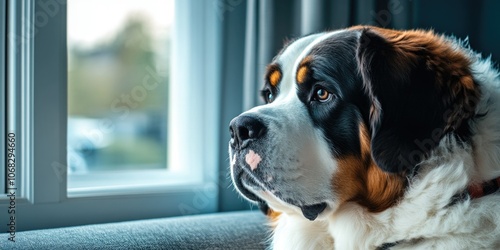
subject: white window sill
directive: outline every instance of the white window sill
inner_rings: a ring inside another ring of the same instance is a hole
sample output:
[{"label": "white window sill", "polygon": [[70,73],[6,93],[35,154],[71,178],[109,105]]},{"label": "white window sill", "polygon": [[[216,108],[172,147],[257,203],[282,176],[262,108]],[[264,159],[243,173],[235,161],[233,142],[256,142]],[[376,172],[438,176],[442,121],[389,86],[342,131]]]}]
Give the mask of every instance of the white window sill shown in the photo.
[{"label": "white window sill", "polygon": [[154,169],[152,170],[130,171],[108,171],[80,174],[74,174],[68,175],[68,198],[119,195],[130,195],[152,193],[167,193],[175,191],[190,189],[195,185],[203,183],[202,176],[183,172],[178,172]]}]

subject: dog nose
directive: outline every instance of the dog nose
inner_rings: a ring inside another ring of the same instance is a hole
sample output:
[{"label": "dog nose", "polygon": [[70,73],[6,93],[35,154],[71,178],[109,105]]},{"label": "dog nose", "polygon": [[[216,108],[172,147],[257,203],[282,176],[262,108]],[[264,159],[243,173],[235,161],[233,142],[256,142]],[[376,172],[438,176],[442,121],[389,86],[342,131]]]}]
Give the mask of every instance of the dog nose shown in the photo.
[{"label": "dog nose", "polygon": [[235,118],[230,122],[231,145],[236,148],[243,148],[247,146],[248,142],[254,139],[257,139],[265,134],[266,130],[265,126],[262,122],[255,118],[250,116],[239,116]]}]

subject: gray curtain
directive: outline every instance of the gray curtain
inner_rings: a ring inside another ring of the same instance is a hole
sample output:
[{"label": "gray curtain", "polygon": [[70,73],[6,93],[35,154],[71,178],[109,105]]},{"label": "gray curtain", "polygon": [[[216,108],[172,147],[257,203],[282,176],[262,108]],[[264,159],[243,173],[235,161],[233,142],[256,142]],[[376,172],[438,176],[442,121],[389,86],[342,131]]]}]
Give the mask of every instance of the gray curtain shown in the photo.
[{"label": "gray curtain", "polygon": [[[342,28],[354,25],[363,24],[399,29],[421,28],[429,29],[463,38],[468,36],[472,48],[486,55],[492,54],[492,59],[498,61],[500,55],[500,0],[481,0],[477,1],[463,0],[310,0],[214,0],[221,13],[221,20],[223,24],[222,86],[221,117],[222,124],[228,124],[231,119],[245,110],[262,103],[257,91],[262,87],[265,67],[281,48],[286,40],[317,32]],[[237,195],[236,191],[231,186],[231,181],[228,177],[227,143],[229,136],[226,125],[221,127],[221,173],[219,193],[219,211],[249,209],[249,204]]]}]

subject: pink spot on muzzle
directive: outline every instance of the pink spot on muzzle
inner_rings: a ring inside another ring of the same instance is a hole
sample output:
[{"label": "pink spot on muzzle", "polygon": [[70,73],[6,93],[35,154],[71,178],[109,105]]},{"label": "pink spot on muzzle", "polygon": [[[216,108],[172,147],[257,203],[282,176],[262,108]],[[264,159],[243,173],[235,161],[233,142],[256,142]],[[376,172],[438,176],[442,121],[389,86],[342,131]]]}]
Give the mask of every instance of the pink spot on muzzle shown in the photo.
[{"label": "pink spot on muzzle", "polygon": [[254,171],[257,167],[260,162],[261,162],[262,158],[256,153],[252,150],[249,150],[249,151],[245,157],[245,160],[248,165],[249,165],[251,170]]}]

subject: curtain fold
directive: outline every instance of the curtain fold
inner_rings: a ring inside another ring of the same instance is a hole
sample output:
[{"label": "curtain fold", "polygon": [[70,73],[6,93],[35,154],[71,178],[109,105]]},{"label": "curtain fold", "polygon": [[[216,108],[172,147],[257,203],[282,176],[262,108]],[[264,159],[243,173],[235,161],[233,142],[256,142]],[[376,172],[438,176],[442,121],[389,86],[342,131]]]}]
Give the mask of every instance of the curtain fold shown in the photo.
[{"label": "curtain fold", "polygon": [[[266,66],[283,45],[286,39],[300,36],[300,24],[301,26],[300,14],[301,0],[295,0],[279,1],[247,0],[247,6],[246,29],[245,56],[244,83],[244,89],[243,108],[248,109],[261,102],[257,94],[262,85],[264,72]],[[248,95],[246,93],[253,93]]]},{"label": "curtain fold", "polygon": [[257,85],[258,81],[257,75],[259,74],[258,67],[257,59],[258,57],[256,52],[258,48],[257,44],[259,39],[257,34],[258,22],[257,14],[258,10],[258,2],[255,0],[249,0],[247,5],[246,28],[246,38],[244,57],[244,66],[243,89],[243,108],[246,110],[254,106],[257,100],[256,95],[244,94],[247,93],[251,93],[258,89]]}]

